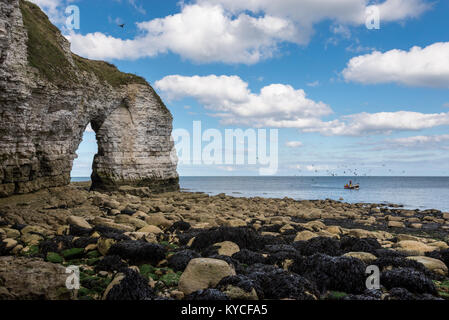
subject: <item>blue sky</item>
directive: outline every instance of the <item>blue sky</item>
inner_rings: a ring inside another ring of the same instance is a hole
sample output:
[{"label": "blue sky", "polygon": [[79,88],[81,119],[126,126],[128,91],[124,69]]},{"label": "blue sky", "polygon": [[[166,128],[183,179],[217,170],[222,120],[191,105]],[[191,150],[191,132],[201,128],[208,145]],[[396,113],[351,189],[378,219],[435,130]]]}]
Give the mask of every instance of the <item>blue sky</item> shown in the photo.
[{"label": "blue sky", "polygon": [[[174,129],[192,130],[192,121],[201,121],[203,128],[215,128],[223,132],[227,128],[279,128],[279,175],[350,175],[355,171],[363,175],[449,175],[449,2],[418,0],[347,0],[338,2],[329,0],[279,1],[257,0],[244,2],[235,0],[156,1],[130,0],[81,0],[68,2],[64,0],[35,0],[70,39],[73,51],[85,57],[110,61],[123,71],[135,73],[146,78],[161,96],[174,116]],[[258,175],[257,165],[192,165],[180,164],[178,170],[181,175]],[[72,176],[90,176],[92,159],[96,151],[95,133],[86,132],[74,165]],[[80,30],[69,31],[64,24],[66,6],[75,4],[80,8]],[[365,24],[367,17],[366,7],[376,5],[380,20],[380,29],[368,29]],[[126,23],[123,29],[116,25]]]}]

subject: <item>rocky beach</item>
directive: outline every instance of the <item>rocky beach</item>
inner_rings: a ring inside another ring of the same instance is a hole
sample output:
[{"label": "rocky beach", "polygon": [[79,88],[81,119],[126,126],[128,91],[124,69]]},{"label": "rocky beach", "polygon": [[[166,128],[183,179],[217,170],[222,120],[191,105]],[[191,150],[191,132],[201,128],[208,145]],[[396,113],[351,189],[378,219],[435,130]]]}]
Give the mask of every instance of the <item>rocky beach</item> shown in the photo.
[{"label": "rocky beach", "polygon": [[[333,299],[354,300],[423,300],[449,298],[449,248],[448,244],[449,214],[435,210],[406,210],[391,204],[349,204],[332,200],[296,201],[292,199],[236,198],[224,195],[211,196],[201,193],[175,192],[154,195],[146,188],[121,187],[119,191],[106,193],[90,191],[90,182],[80,182],[64,187],[45,189],[35,193],[0,199],[0,235],[2,240],[0,250],[0,299],[159,300],[260,300],[268,299],[319,300]],[[372,264],[380,269],[380,289],[367,290],[365,270]],[[80,289],[67,290],[68,266],[79,268]]]}]

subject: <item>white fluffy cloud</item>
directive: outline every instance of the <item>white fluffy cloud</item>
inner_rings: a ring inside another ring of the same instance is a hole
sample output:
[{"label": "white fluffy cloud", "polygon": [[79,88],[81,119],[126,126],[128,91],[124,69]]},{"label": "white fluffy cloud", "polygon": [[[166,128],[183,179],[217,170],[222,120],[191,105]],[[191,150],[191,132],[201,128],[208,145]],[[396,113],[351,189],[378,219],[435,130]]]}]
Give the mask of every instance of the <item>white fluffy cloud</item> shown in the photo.
[{"label": "white fluffy cloud", "polygon": [[253,17],[243,13],[234,18],[219,5],[189,5],[182,8],[181,13],[136,24],[142,34],[133,40],[124,40],[112,37],[99,32],[83,35],[73,33],[68,37],[72,44],[72,50],[81,55],[95,59],[134,59],[144,57],[150,57],[170,51],[190,60],[200,63],[205,63],[218,61],[228,63],[237,63],[241,62],[251,64],[273,56],[276,52],[278,43],[283,41],[298,42],[302,39],[293,23],[287,20],[273,16]]},{"label": "white fluffy cloud", "polygon": [[218,76],[214,75],[189,77],[177,75],[172,75],[163,78],[155,83],[155,87],[159,90],[169,99],[181,99],[187,97],[194,98],[207,109],[213,111],[212,115],[220,118],[222,123],[226,125],[238,125],[258,127],[297,128],[304,132],[314,132],[326,135],[336,135],[357,136],[371,134],[387,134],[398,131],[417,131],[436,127],[449,125],[449,113],[429,114],[407,111],[353,114],[329,121],[324,121],[323,118],[332,114],[332,110],[327,104],[308,99],[303,89],[296,89],[289,85],[281,84],[273,84],[263,87],[258,94],[248,89],[248,84],[237,76]]},{"label": "white fluffy cloud", "polygon": [[377,51],[351,59],[342,73],[345,80],[366,84],[391,83],[396,83],[411,86],[420,86],[449,88],[449,42],[440,42],[428,46],[424,48],[418,47],[413,47],[409,51],[397,50],[391,50],[384,53]]},{"label": "white fluffy cloud", "polygon": [[170,75],[156,82],[154,86],[170,99],[179,99],[185,97],[190,97],[194,98],[204,105],[207,109],[215,111],[214,115],[220,117],[223,124],[242,124],[259,127],[264,126],[281,126],[280,124],[287,121],[294,121],[305,126],[312,122],[317,121],[321,117],[331,114],[332,110],[326,104],[308,99],[304,90],[297,90],[288,85],[278,84],[273,84],[263,87],[259,93],[252,93],[248,88],[248,84],[236,76],[219,76],[213,75],[202,77],[198,76],[188,77],[177,75]]},{"label": "white fluffy cloud", "polygon": [[[232,0],[198,0],[194,3],[183,5],[180,13],[136,24],[141,32],[136,38],[129,40],[115,38],[98,32],[85,35],[73,33],[69,36],[73,51],[88,58],[101,59],[134,59],[144,57],[151,57],[162,53],[171,52],[198,63],[206,63],[215,62],[252,64],[271,57],[277,53],[281,44],[285,42],[300,44],[307,44],[313,34],[314,25],[327,19],[338,24],[338,30],[347,30],[346,25],[363,25],[365,21],[365,11],[369,3],[369,0],[306,0],[302,1],[292,0],[273,1],[267,0],[236,1]],[[430,7],[424,0],[385,0],[379,6],[384,21],[398,21],[418,16]]]}]

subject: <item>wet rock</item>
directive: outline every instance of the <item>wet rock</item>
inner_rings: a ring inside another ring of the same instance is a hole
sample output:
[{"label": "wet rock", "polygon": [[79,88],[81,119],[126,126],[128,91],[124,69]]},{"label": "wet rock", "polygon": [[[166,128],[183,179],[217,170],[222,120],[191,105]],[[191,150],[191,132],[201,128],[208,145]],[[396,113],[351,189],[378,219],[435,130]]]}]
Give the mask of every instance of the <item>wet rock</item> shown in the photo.
[{"label": "wet rock", "polygon": [[192,259],[199,258],[200,254],[192,250],[186,249],[188,250],[183,250],[178,252],[171,256],[168,260],[168,266],[174,270],[177,271],[184,271],[188,264]]},{"label": "wet rock", "polygon": [[182,275],[179,281],[179,290],[188,295],[196,291],[209,288],[214,287],[218,284],[220,280],[228,276],[235,275],[235,271],[229,264],[222,260],[206,258],[197,258],[190,261]]},{"label": "wet rock", "polygon": [[362,293],[366,288],[365,284],[366,278],[365,271],[367,266],[361,260],[349,257],[333,257],[321,254],[316,254],[308,257],[301,257],[296,259],[290,268],[290,270],[303,276],[316,283],[321,292],[328,290],[342,291],[348,293]]},{"label": "wet rock", "polygon": [[0,277],[1,281],[0,292],[0,300],[67,300],[71,298],[71,294],[66,288],[66,283],[67,275],[64,267],[38,259],[32,259],[20,257],[9,257],[0,257]]},{"label": "wet rock", "polygon": [[105,291],[103,299],[108,300],[124,301],[127,300],[150,300],[156,298],[153,289],[148,285],[148,281],[136,271],[131,269],[128,269],[122,273],[117,274],[116,276]]},{"label": "wet rock", "polygon": [[224,293],[216,289],[207,289],[205,290],[199,290],[190,294],[186,296],[185,300],[192,301],[223,301],[230,300],[228,296]]},{"label": "wet rock", "polygon": [[128,266],[119,256],[115,255],[110,255],[106,256],[97,262],[95,266],[95,271],[100,272],[98,271],[116,272],[114,271],[120,272],[124,272],[128,267]]},{"label": "wet rock", "polygon": [[123,241],[115,244],[109,249],[108,254],[113,255],[117,255],[126,260],[130,261],[131,264],[156,264],[165,259],[166,249],[162,246],[158,244],[149,243],[141,241],[134,241]]},{"label": "wet rock", "polygon": [[397,288],[404,288],[413,293],[428,293],[433,295],[437,295],[437,291],[435,286],[431,279],[424,274],[420,272],[410,268],[400,268],[382,272],[381,277],[381,284],[388,289]]}]

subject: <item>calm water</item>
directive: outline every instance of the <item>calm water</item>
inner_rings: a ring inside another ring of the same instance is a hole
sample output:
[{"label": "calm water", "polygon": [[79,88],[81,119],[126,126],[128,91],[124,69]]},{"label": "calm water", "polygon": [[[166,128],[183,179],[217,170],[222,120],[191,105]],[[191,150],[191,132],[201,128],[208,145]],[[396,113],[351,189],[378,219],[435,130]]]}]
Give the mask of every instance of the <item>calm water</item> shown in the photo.
[{"label": "calm water", "polygon": [[[449,177],[326,177],[180,177],[181,187],[190,191],[200,191],[212,194],[225,193],[229,195],[249,197],[256,196],[276,198],[288,197],[299,200],[331,199],[338,200],[342,197],[345,202],[391,203],[403,205],[407,208],[416,209],[437,209],[449,212]],[[351,178],[354,183],[360,183],[361,190],[344,190],[344,186]]]},{"label": "calm water", "polygon": [[[341,196],[345,202],[391,203],[403,205],[407,208],[416,209],[437,209],[449,212],[449,177],[326,177],[180,177],[181,188],[187,191],[204,192],[212,195],[223,193],[238,197],[251,197],[256,196],[276,198],[290,197],[299,200],[330,199],[339,200]],[[354,183],[360,183],[361,190],[344,190],[343,187],[351,178]],[[72,180],[83,181],[90,180],[88,178],[75,178]]]}]

